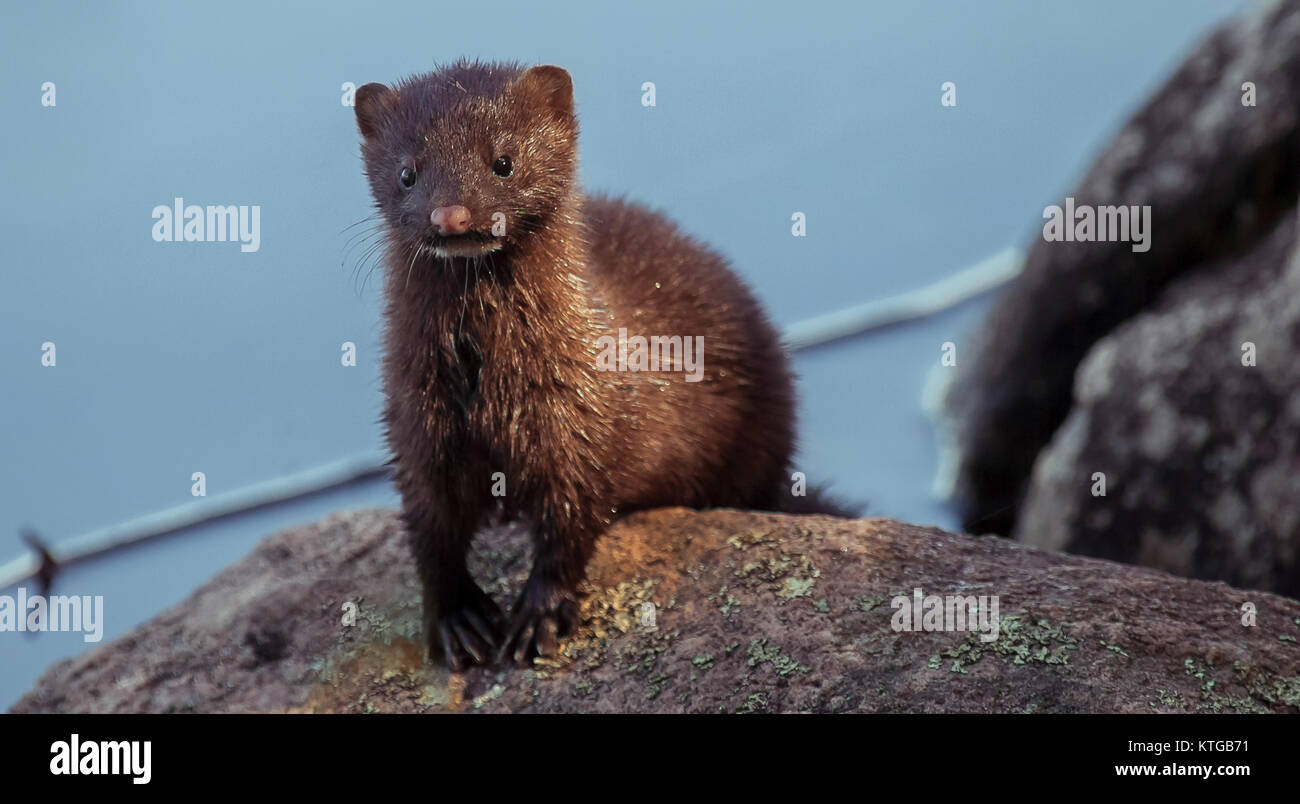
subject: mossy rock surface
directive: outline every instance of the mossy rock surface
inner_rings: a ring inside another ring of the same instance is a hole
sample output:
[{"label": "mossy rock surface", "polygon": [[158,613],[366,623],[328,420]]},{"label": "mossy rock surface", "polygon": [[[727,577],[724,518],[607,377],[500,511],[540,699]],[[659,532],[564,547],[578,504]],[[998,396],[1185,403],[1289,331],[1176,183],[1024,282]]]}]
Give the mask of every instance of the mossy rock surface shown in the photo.
[{"label": "mossy rock surface", "polygon": [[[100,712],[182,711],[405,712],[1300,712],[1300,604],[1285,598],[1108,562],[1045,552],[993,537],[972,537],[880,519],[848,520],[725,511],[658,510],[629,517],[602,541],[590,568],[580,629],[563,643],[561,655],[526,669],[497,666],[454,675],[423,657],[417,585],[395,511],[367,508],[275,534],[184,601],[126,636],[50,668],[13,711]],[[919,587],[925,595],[998,596],[1001,628],[995,641],[973,631],[896,631],[894,599]],[[520,584],[530,561],[525,534],[502,527],[480,534],[472,561],[481,583],[505,604]],[[1256,626],[1242,625],[1244,603],[1254,604]]]}]

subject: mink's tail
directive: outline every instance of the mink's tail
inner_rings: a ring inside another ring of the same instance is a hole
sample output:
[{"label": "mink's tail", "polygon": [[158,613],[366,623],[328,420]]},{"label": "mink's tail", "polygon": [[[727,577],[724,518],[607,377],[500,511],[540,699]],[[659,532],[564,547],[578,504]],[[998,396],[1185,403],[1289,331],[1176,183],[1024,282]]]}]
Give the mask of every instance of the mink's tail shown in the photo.
[{"label": "mink's tail", "polygon": [[784,513],[799,514],[819,514],[851,519],[862,517],[865,505],[857,502],[843,501],[832,496],[821,486],[809,486],[802,495],[795,494],[788,484],[783,484],[777,510]]}]

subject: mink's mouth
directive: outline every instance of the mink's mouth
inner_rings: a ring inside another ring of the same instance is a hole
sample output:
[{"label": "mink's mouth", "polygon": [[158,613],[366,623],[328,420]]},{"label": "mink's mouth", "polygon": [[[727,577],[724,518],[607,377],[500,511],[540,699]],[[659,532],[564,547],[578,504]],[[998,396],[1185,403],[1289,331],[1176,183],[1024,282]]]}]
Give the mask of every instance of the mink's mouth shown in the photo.
[{"label": "mink's mouth", "polygon": [[500,249],[502,244],[499,239],[477,231],[471,231],[463,234],[453,235],[432,235],[425,237],[424,246],[437,257],[444,258],[481,256]]}]

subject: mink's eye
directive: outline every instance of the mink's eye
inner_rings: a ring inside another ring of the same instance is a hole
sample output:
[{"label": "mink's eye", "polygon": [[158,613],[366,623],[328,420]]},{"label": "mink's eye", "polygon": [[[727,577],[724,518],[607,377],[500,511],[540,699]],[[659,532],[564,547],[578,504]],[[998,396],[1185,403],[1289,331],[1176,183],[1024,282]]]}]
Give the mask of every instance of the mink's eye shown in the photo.
[{"label": "mink's eye", "polygon": [[411,188],[416,182],[418,175],[417,171],[412,167],[407,166],[402,168],[399,174],[399,181],[404,188]]},{"label": "mink's eye", "polygon": [[513,167],[510,157],[503,155],[496,159],[492,166],[492,171],[496,176],[504,178],[512,175]]}]

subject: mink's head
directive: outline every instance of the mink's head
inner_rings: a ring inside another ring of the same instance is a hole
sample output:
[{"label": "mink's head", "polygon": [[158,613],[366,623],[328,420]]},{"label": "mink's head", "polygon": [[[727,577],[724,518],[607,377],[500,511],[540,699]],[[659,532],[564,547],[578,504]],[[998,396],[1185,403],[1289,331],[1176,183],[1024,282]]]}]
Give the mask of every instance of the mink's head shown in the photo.
[{"label": "mink's head", "polygon": [[405,80],[394,87],[371,83],[356,90],[355,111],[362,138],[365,168],[375,202],[399,248],[410,253],[424,252],[440,257],[479,256],[519,242],[561,210],[575,190],[577,128],[570,75],[560,67],[542,66],[524,69],[518,66],[460,62],[435,72]]}]

